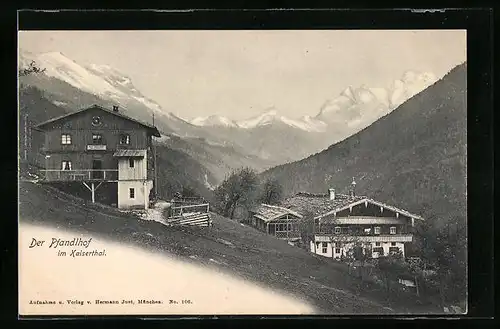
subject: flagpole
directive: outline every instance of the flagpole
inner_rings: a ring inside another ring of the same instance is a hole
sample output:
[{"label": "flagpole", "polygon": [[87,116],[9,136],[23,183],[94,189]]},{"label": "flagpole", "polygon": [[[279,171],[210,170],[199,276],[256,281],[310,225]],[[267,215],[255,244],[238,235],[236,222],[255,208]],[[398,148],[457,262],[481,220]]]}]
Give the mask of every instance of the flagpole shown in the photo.
[{"label": "flagpole", "polygon": [[[152,139],[154,158],[154,183],[155,197],[155,201],[158,200],[158,191],[157,172],[157,162],[156,145]],[[155,116],[153,111],[152,116],[153,122],[153,126],[155,126]]]}]

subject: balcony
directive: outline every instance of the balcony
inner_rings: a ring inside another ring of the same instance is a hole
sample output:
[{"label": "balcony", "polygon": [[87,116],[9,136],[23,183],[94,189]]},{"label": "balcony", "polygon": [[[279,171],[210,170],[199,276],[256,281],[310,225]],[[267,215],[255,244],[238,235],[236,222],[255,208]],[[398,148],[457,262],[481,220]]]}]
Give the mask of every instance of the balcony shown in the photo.
[{"label": "balcony", "polygon": [[88,144],[86,148],[89,151],[106,151],[107,149],[107,145],[103,144]]},{"label": "balcony", "polygon": [[315,241],[318,242],[342,241],[347,242],[406,242],[412,242],[412,234],[396,234],[392,235],[369,235],[371,236],[365,235],[315,235]]},{"label": "balcony", "polygon": [[118,181],[118,169],[78,169],[76,170],[40,170],[44,175],[43,180],[48,182],[52,182],[85,181]]},{"label": "balcony", "polygon": [[406,224],[406,221],[402,219],[390,217],[361,216],[350,216],[348,217],[330,218],[324,219],[320,219],[319,222],[323,224],[330,225],[402,225]]}]

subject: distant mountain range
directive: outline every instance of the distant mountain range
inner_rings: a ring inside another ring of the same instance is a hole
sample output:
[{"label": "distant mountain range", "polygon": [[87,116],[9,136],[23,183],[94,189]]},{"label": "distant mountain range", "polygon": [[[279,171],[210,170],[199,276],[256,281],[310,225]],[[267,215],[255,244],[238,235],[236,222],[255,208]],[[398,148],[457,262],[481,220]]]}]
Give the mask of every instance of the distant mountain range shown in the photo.
[{"label": "distant mountain range", "polygon": [[274,107],[266,109],[260,114],[245,120],[235,121],[225,117],[216,115],[193,119],[189,122],[167,111],[154,101],[145,96],[135,87],[131,78],[126,74],[107,65],[78,63],[59,52],[35,54],[20,50],[19,57],[20,68],[34,60],[41,67],[45,69],[45,73],[19,78],[22,84],[35,87],[44,92],[42,97],[67,112],[73,111],[96,103],[105,106],[119,105],[121,111],[137,119],[155,124],[163,135],[160,143],[172,149],[185,153],[207,168],[213,178],[208,185],[213,185],[221,181],[228,172],[240,166],[249,166],[260,171],[285,163],[292,162],[321,151],[333,143],[337,142],[357,132],[393,110],[395,106],[434,82],[435,78],[431,73],[408,72],[388,88],[349,87],[339,95],[325,102],[315,117],[305,116],[295,119],[284,116]]},{"label": "distant mountain range", "polygon": [[195,126],[213,126],[248,129],[275,124],[281,124],[309,132],[325,132],[331,128],[335,129],[339,126],[345,126],[347,135],[354,129],[362,129],[396,108],[404,102],[437,81],[436,75],[428,72],[420,72],[408,71],[403,74],[402,78],[394,81],[389,88],[371,88],[364,86],[356,88],[348,87],[337,96],[325,102],[315,117],[304,116],[294,120],[280,114],[276,108],[272,107],[260,114],[241,121],[235,121],[223,116],[213,115],[206,117],[198,117],[190,121]]},{"label": "distant mountain range", "polygon": [[[317,193],[325,193],[329,187],[341,192],[347,192],[353,177],[357,183],[356,193],[399,206],[410,211],[421,215],[428,220],[465,222],[466,214],[466,197],[467,121],[466,84],[467,66],[465,62],[451,70],[448,74],[431,86],[400,105],[394,110],[366,128],[319,153],[299,161],[278,166],[262,173],[262,177],[274,177],[283,184],[285,193],[289,195],[301,191]],[[345,102],[353,101],[353,98],[373,99],[372,93],[346,91],[343,95]],[[406,97],[419,89],[405,88]],[[420,80],[411,75],[405,77],[419,84]],[[399,103],[401,98],[384,98],[389,101]],[[429,78],[423,77],[425,85]]]},{"label": "distant mountain range", "polygon": [[203,127],[204,126],[213,126],[248,129],[253,129],[258,127],[267,126],[274,124],[283,124],[287,126],[309,132],[324,132],[326,129],[326,124],[309,116],[304,116],[299,119],[291,119],[285,116],[279,114],[278,110],[272,107],[259,114],[245,120],[235,121],[223,116],[213,115],[206,117],[198,117],[190,121],[194,125]]}]

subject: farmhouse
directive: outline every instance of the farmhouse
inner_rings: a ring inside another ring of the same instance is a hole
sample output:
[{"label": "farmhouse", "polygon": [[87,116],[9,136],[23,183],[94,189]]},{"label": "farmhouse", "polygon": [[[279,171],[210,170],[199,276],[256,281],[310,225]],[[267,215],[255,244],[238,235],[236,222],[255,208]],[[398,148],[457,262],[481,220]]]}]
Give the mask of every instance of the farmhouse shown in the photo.
[{"label": "farmhouse", "polygon": [[45,137],[44,146],[41,151],[45,157],[44,182],[74,191],[86,190],[86,195],[90,195],[92,202],[98,202],[114,204],[119,208],[148,208],[154,178],[154,153],[152,147],[152,136],[160,137],[159,131],[152,125],[131,118],[121,113],[116,105],[112,110],[96,105],[75,112],[43,122],[37,125],[35,129],[43,132]]},{"label": "farmhouse", "polygon": [[358,248],[365,255],[374,258],[396,252],[400,252],[405,256],[405,245],[412,242],[412,232],[415,225],[415,220],[423,220],[421,217],[390,205],[385,204],[364,196],[356,196],[353,188],[349,194],[336,194],[334,189],[330,189],[328,194],[321,194],[299,193],[283,201],[281,206],[299,213],[303,215],[307,214],[314,218],[315,226],[314,236],[310,244],[311,252],[327,257],[339,259],[353,252]]},{"label": "farmhouse", "polygon": [[251,215],[250,224],[257,229],[280,239],[286,240],[292,243],[300,240],[300,233],[299,222],[302,217],[299,213],[286,208],[265,204],[261,204],[250,211]]}]

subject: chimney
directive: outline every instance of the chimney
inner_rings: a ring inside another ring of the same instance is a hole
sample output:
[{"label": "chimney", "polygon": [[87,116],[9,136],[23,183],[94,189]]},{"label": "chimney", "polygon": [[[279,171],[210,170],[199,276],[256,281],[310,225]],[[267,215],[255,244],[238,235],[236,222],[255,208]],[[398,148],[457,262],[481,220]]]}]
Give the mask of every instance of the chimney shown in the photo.
[{"label": "chimney", "polygon": [[330,188],[329,191],[329,199],[331,200],[335,200],[335,190],[334,188]]},{"label": "chimney", "polygon": [[354,178],[353,176],[353,180],[352,180],[350,193],[351,197],[354,197],[355,195],[355,189],[356,183]]},{"label": "chimney", "polygon": [[119,107],[117,105],[113,105],[113,112],[118,112],[119,111]]}]

